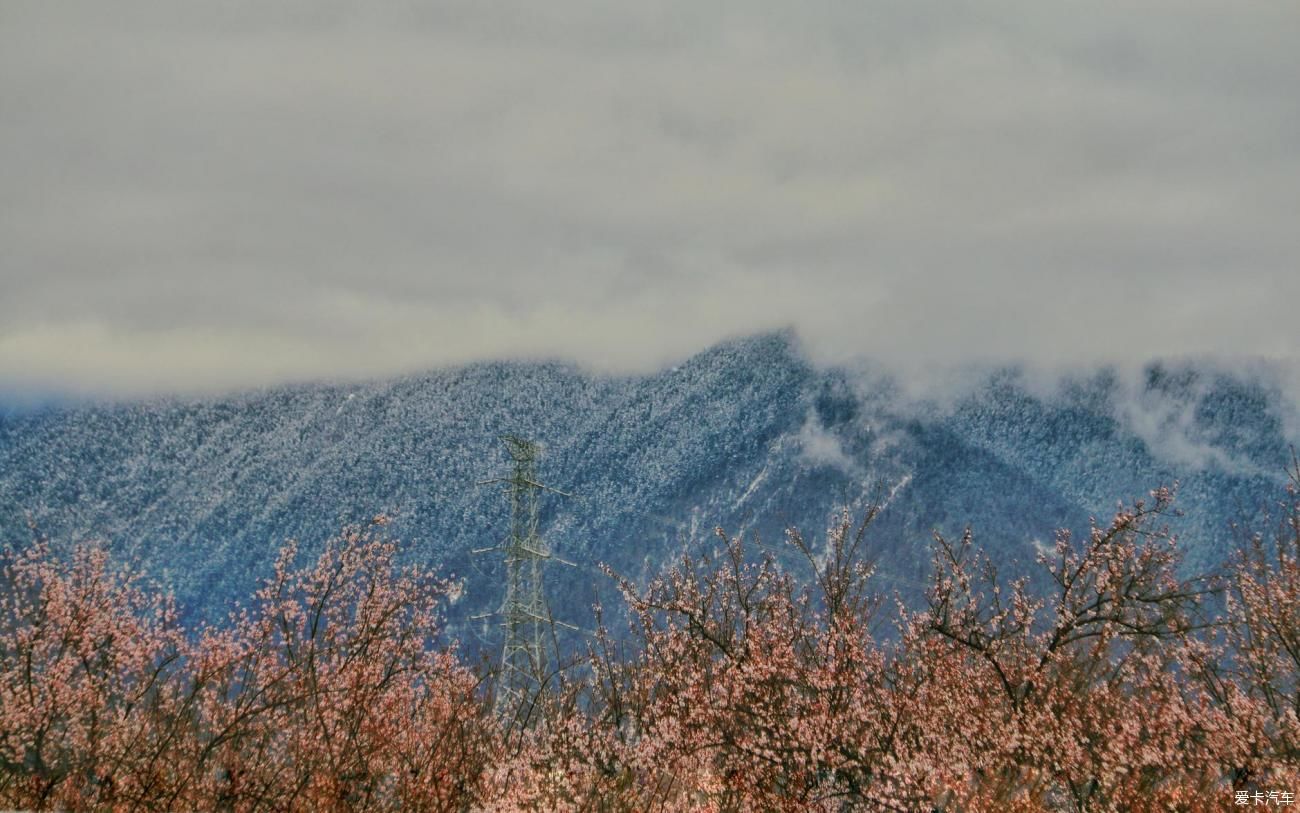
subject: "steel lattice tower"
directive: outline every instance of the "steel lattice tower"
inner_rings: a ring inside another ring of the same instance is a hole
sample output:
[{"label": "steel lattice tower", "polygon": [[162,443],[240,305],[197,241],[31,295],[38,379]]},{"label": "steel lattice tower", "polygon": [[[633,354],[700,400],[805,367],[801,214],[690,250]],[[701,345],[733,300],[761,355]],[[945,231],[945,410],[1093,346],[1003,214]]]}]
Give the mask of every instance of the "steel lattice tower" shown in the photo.
[{"label": "steel lattice tower", "polygon": [[511,528],[509,537],[497,547],[479,550],[502,550],[506,572],[506,592],[499,614],[505,633],[495,707],[498,714],[526,725],[531,702],[547,681],[546,641],[551,629],[551,620],[543,586],[542,562],[553,557],[538,533],[539,496],[542,489],[565,494],[539,483],[536,472],[540,446],[517,436],[507,435],[502,440],[513,463],[512,476],[483,482],[504,484],[511,500]]}]

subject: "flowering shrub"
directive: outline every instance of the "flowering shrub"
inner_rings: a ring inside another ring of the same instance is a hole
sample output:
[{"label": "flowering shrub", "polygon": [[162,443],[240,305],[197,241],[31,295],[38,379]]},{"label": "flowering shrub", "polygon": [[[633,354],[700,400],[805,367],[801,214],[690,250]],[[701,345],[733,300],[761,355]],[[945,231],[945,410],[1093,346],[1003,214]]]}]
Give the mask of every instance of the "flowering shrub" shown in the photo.
[{"label": "flowering shrub", "polygon": [[174,611],[169,601],[143,590],[137,577],[112,567],[102,548],[80,548],[66,564],[51,556],[47,545],[42,542],[11,558],[4,570],[0,598],[0,803],[7,807],[93,807],[121,800],[145,799],[167,769],[161,757],[168,747],[181,676],[180,663],[186,644],[174,621]]},{"label": "flowering shrub", "polygon": [[1163,491],[1096,528],[1082,544],[1062,533],[1051,558],[1042,559],[1058,589],[1046,598],[1030,597],[1024,578],[1004,585],[989,562],[975,553],[969,534],[956,544],[937,537],[934,573],[923,610],[899,610],[897,641],[877,642],[870,632],[878,606],[856,551],[863,529],[845,520],[830,530],[825,553],[816,556],[797,533],[789,540],[811,562],[816,574],[803,588],[768,555],[750,561],[743,541],[720,534],[717,553],[698,561],[687,558],[642,592],[623,584],[640,645],[636,655],[619,663],[597,657],[591,662],[598,689],[584,739],[567,729],[550,736],[542,766],[562,766],[571,782],[541,801],[531,796],[522,808],[550,807],[687,810],[919,810],[1219,810],[1231,788],[1223,741],[1212,736],[1220,716],[1209,693],[1187,676],[1183,649],[1204,624],[1195,615],[1206,585],[1176,579],[1173,541],[1149,523],[1172,499]]},{"label": "flowering shrub", "polygon": [[1225,644],[1202,654],[1198,664],[1220,717],[1221,751],[1230,758],[1236,785],[1295,786],[1300,778],[1300,463],[1294,461],[1281,528],[1267,541],[1257,534],[1235,557],[1230,566],[1226,601]]},{"label": "flowering shrub", "polygon": [[453,650],[435,648],[437,602],[445,587],[417,569],[394,568],[394,545],[355,529],[332,541],[313,566],[294,570],[295,548],[288,546],[254,604],[231,617],[230,625],[187,636],[176,627],[170,603],[145,592],[136,578],[112,568],[102,548],[83,548],[63,565],[40,544],[17,556],[6,570],[0,657],[0,804],[10,807],[93,809],[460,809],[477,796],[496,732],[480,700],[476,676],[459,664]]},{"label": "flowering shrub", "polygon": [[[7,557],[0,594],[0,806],[42,809],[419,810],[1021,810],[1221,810],[1245,791],[1296,792],[1300,769],[1300,473],[1297,468],[1280,532],[1255,538],[1217,579],[1181,579],[1174,540],[1157,524],[1173,498],[1161,489],[1078,538],[1063,532],[1039,561],[1048,590],[1031,589],[1027,575],[1006,581],[966,535],[955,541],[936,536],[932,576],[922,604],[885,614],[860,548],[869,523],[842,518],[816,548],[793,530],[787,539],[802,568],[724,533],[644,587],[619,580],[632,624],[628,637],[598,631],[581,661],[536,698],[525,728],[491,714],[491,688],[439,640],[438,608],[448,586],[422,570],[395,565],[395,547],[371,529],[345,531],[310,565],[299,567],[290,544],[253,602],[218,627],[181,630],[171,604],[96,547],[81,548],[65,561],[41,543]],[[878,635],[892,619],[895,635]]]}]

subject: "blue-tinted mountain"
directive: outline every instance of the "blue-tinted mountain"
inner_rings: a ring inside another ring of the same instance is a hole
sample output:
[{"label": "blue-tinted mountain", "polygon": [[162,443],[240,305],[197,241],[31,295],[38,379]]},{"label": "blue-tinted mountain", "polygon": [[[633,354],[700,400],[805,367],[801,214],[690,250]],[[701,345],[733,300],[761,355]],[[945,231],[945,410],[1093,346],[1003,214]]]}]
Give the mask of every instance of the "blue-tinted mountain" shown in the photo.
[{"label": "blue-tinted mountain", "polygon": [[548,570],[556,616],[587,624],[591,601],[613,590],[594,565],[602,561],[637,579],[654,573],[687,542],[707,540],[714,526],[750,532],[777,549],[789,525],[817,537],[840,507],[860,512],[873,500],[886,505],[869,537],[885,585],[908,590],[924,574],[933,530],[956,536],[967,524],[1000,562],[1028,561],[1058,527],[1085,529],[1090,516],[1106,519],[1117,504],[1178,480],[1182,516],[1170,520],[1184,542],[1190,568],[1205,569],[1220,561],[1233,542],[1232,523],[1257,523],[1280,488],[1289,454],[1280,392],[1259,376],[1239,377],[1196,367],[1151,365],[1136,385],[1110,370],[1068,380],[1044,394],[1015,369],[994,370],[968,391],[942,404],[904,399],[892,379],[864,368],[824,368],[807,361],[788,332],[726,342],[669,369],[645,376],[613,377],[558,363],[483,363],[373,383],[292,386],[224,397],[0,410],[0,545],[19,546],[33,538],[27,520],[60,545],[99,537],[170,585],[191,617],[219,618],[267,572],[282,541],[295,537],[309,553],[343,525],[387,513],[408,557],[437,565],[466,582],[466,597],[453,611],[453,624],[499,603],[500,566],[492,556],[469,553],[500,541],[508,526],[508,506],[499,488],[475,483],[508,472],[499,436],[511,432],[543,443],[540,477],[575,496],[544,498],[541,528],[556,553],[578,565]]}]

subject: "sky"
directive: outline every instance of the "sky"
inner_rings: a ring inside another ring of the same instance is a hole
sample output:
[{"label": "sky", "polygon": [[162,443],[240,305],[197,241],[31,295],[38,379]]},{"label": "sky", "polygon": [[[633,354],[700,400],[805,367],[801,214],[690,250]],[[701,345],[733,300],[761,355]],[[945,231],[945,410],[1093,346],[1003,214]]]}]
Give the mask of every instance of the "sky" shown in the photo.
[{"label": "sky", "polygon": [[790,326],[816,359],[872,358],[901,367],[999,361],[1068,365],[1192,356],[1295,359],[1300,339],[1300,3],[1167,0],[726,3],[512,2],[61,2],[6,0],[0,7],[0,386],[108,394],[210,391],[313,379],[370,378],[481,359],[559,357],[610,372],[656,369],[728,337]]}]

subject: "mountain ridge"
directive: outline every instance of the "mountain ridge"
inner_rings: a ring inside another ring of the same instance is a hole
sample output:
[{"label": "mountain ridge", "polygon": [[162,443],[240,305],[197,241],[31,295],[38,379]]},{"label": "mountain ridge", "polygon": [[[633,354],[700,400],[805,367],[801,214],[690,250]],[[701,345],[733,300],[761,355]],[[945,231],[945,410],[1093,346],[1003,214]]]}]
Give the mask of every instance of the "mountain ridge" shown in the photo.
[{"label": "mountain ridge", "polygon": [[189,616],[215,619],[266,574],[281,542],[294,537],[308,554],[342,526],[386,512],[406,555],[466,580],[466,600],[453,613],[454,624],[497,603],[495,563],[468,553],[503,536],[508,507],[497,490],[474,485],[506,471],[497,437],[513,432],[543,443],[540,477],[577,497],[543,500],[541,527],[558,554],[582,566],[548,573],[557,616],[581,620],[605,587],[594,566],[601,561],[634,578],[647,578],[688,541],[706,537],[710,528],[747,529],[774,544],[788,525],[815,536],[841,507],[856,512],[892,493],[870,536],[883,579],[912,585],[925,573],[932,530],[958,535],[968,524],[999,561],[1025,560],[1059,527],[1083,530],[1092,515],[1104,521],[1116,503],[1179,480],[1183,516],[1169,520],[1186,541],[1189,567],[1211,568],[1228,549],[1232,522],[1258,523],[1281,484],[1289,443],[1276,392],[1256,379],[1188,366],[1148,365],[1143,382],[1127,393],[1112,370],[1064,381],[1053,394],[1038,393],[1013,369],[998,369],[945,405],[919,404],[900,397],[895,381],[860,367],[818,367],[803,354],[793,333],[782,331],[726,341],[656,373],[619,376],[593,373],[563,362],[489,362],[365,383],[292,385],[225,396],[144,400],[0,413],[0,544],[19,547],[31,540],[26,518],[59,544],[100,537],[172,588]]}]

